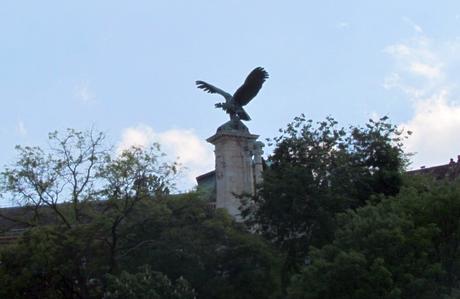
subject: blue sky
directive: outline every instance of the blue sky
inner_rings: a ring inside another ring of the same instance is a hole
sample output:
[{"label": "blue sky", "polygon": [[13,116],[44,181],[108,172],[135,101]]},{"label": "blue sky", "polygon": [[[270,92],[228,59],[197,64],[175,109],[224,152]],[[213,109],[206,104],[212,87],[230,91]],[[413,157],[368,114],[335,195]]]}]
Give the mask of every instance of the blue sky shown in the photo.
[{"label": "blue sky", "polygon": [[415,153],[412,167],[441,164],[460,153],[460,139],[456,137],[460,129],[460,91],[458,87],[460,68],[460,1],[148,1],[12,1],[2,0],[0,4],[0,164],[5,165],[15,160],[15,144],[32,145],[46,145],[47,132],[69,128],[83,130],[94,127],[108,134],[112,143],[118,148],[158,141],[172,158],[178,156],[187,169],[180,184],[182,189],[192,188],[194,176],[213,169],[213,148],[204,141],[228,118],[223,112],[212,107],[221,98],[197,90],[193,81],[200,79],[216,85],[232,93],[255,66],[263,66],[271,74],[257,98],[246,108],[253,120],[247,124],[251,132],[264,138],[276,136],[279,128],[284,126],[301,112],[318,121],[331,114],[344,126],[363,124],[368,118],[388,115],[394,123],[415,133],[407,143],[408,150]]}]

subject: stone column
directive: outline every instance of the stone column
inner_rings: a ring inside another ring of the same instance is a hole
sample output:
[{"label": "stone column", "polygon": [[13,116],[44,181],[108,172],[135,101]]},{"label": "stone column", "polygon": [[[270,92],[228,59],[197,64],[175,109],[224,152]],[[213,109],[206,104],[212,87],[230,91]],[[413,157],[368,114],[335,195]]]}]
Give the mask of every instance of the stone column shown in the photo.
[{"label": "stone column", "polygon": [[241,201],[238,195],[249,194],[254,194],[254,172],[252,156],[255,142],[259,136],[250,134],[248,129],[238,119],[225,124],[218,129],[215,135],[206,140],[215,146],[215,162],[216,184],[216,208],[225,208],[237,221],[241,220],[239,208],[241,205]]},{"label": "stone column", "polygon": [[266,145],[260,141],[256,141],[253,146],[253,153],[254,157],[253,159],[254,167],[253,171],[254,175],[254,181],[255,185],[262,183],[263,178],[262,177],[263,167],[262,156],[264,152],[263,151],[263,147]]}]

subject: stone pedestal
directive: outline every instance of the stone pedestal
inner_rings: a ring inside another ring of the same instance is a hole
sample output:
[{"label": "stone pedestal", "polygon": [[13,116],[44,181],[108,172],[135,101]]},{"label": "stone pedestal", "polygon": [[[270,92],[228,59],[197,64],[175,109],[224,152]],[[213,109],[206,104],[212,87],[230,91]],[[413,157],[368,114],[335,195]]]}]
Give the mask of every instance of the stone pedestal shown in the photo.
[{"label": "stone pedestal", "polygon": [[232,120],[217,129],[216,134],[206,140],[215,146],[215,165],[216,187],[216,208],[225,208],[237,221],[241,220],[239,208],[241,204],[241,199],[237,196],[245,194],[254,194],[256,182],[261,179],[262,164],[261,155],[261,142],[256,142],[258,135],[250,134],[246,126],[240,120]]}]

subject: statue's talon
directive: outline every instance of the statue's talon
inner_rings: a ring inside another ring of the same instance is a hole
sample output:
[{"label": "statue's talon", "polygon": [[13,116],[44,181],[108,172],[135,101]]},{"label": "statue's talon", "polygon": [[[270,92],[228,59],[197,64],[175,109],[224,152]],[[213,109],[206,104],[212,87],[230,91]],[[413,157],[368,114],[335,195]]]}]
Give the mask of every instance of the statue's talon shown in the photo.
[{"label": "statue's talon", "polygon": [[215,106],[215,108],[223,108],[223,103],[216,103]]}]

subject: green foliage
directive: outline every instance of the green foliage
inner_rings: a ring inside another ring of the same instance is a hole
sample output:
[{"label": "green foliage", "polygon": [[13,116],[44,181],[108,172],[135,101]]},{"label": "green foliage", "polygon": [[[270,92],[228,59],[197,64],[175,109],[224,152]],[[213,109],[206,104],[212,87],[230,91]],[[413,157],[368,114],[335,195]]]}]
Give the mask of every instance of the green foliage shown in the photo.
[{"label": "green foliage", "polygon": [[31,228],[14,244],[0,248],[0,298],[218,298],[366,298],[459,298],[460,255],[460,184],[435,182],[424,178],[404,178],[402,174],[406,161],[401,142],[404,137],[385,117],[361,127],[340,128],[332,117],[316,125],[302,116],[295,119],[274,141],[276,148],[264,173],[264,182],[242,212],[250,228],[234,221],[224,210],[213,210],[197,193],[170,195],[177,164],[166,163],[157,145],[145,149],[135,148],[116,154],[104,145],[103,134],[70,130],[66,134],[50,133],[50,149],[18,147],[19,160],[0,175],[0,195],[15,199],[23,205],[25,217],[17,220]]},{"label": "green foliage", "polygon": [[1,174],[0,187],[3,196],[13,198],[22,205],[22,218],[15,219],[30,229],[14,244],[0,248],[0,298],[122,298],[194,298],[197,293],[200,298],[268,298],[276,296],[278,290],[277,255],[264,240],[248,232],[244,226],[234,223],[232,218],[223,211],[215,211],[195,193],[178,196],[168,195],[177,169],[175,163],[166,163],[157,145],[145,149],[135,148],[116,154],[103,144],[104,136],[93,132],[80,133],[71,129],[66,134],[50,133],[50,148],[46,151],[39,148],[18,147],[19,160]]},{"label": "green foliage", "polygon": [[44,226],[29,230],[20,238],[18,242],[0,250],[0,298],[90,298],[92,294],[98,291],[86,282],[92,277],[100,277],[104,272],[104,268],[99,266],[104,263],[104,255],[99,255],[106,253],[93,239],[96,228],[92,227],[76,227],[69,230],[52,226]]},{"label": "green foliage", "polygon": [[306,258],[309,246],[320,246],[330,243],[333,239],[336,228],[336,214],[344,211],[362,206],[375,194],[394,195],[398,193],[402,184],[401,175],[405,162],[405,157],[402,150],[402,133],[384,117],[377,121],[370,120],[365,127],[351,127],[347,130],[338,126],[337,122],[331,117],[315,125],[303,116],[297,117],[286,129],[280,130],[281,135],[273,140],[276,146],[274,152],[268,159],[269,166],[263,173],[264,182],[259,188],[255,197],[250,200],[242,213],[248,223],[268,239],[276,243],[285,252],[285,261],[283,267],[283,279],[286,284],[292,270],[296,271]]},{"label": "green foliage", "polygon": [[321,248],[311,250],[310,263],[293,279],[289,290],[290,298],[447,298],[459,285],[460,270],[459,266],[460,258],[460,183],[433,182],[428,179],[415,178],[410,180],[397,196],[384,199],[376,203],[371,203],[354,211],[350,210],[339,216],[339,227],[334,242]]},{"label": "green foliage", "polygon": [[[151,215],[126,228],[131,232],[128,241],[122,245],[133,249],[123,259],[121,263],[125,269],[132,271],[143,263],[149,264],[152,268],[165,274],[172,279],[185,278],[197,292],[200,298],[270,298],[276,295],[279,287],[279,276],[277,270],[277,256],[271,247],[258,236],[250,234],[244,227],[233,222],[230,216],[222,210],[214,211],[208,207],[207,203],[197,198],[195,194],[189,194],[174,198],[166,199],[150,207],[155,208],[159,203],[163,204],[160,218],[156,212],[145,212],[144,215]],[[142,210],[146,211],[150,208],[143,205]],[[132,215],[139,219],[136,212]]]},{"label": "green foliage", "polygon": [[141,267],[139,272],[132,274],[125,271],[122,271],[119,276],[108,275],[108,288],[104,295],[103,299],[192,299],[196,298],[196,294],[187,281],[182,278],[177,279],[174,285],[166,276],[159,272],[152,271],[150,267],[148,266]]},{"label": "green foliage", "polygon": [[[312,250],[311,257],[314,261],[312,265],[300,275],[294,276],[289,289],[289,298],[318,298],[331,299],[360,298],[364,299],[381,298],[399,298],[400,291],[394,285],[391,274],[384,266],[382,258],[369,262],[363,254],[352,250],[348,251],[341,251],[331,245],[326,245],[321,251],[321,253],[316,250]],[[319,253],[325,255],[328,259],[318,257]]]},{"label": "green foliage", "polygon": [[134,147],[117,154],[104,144],[105,135],[93,131],[81,132],[70,129],[62,135],[55,131],[49,135],[49,147],[46,151],[38,147],[25,147],[17,146],[18,156],[16,163],[5,169],[0,176],[0,191],[3,196],[15,201],[19,205],[30,209],[29,217],[21,220],[31,226],[49,222],[44,215],[42,207],[46,207],[55,217],[52,222],[58,221],[69,228],[76,224],[86,223],[93,214],[99,212],[92,203],[99,200],[106,200],[111,199],[123,202],[122,206],[130,206],[126,201],[134,202],[143,196],[166,194],[173,185],[172,179],[177,170],[176,163],[165,163],[158,145],[154,143],[151,147],[143,149]]},{"label": "green foliage", "polygon": [[[36,147],[17,147],[19,157],[16,163],[2,172],[0,178],[0,187],[1,195],[17,201],[22,210],[20,218],[7,218],[31,228],[17,244],[2,252],[0,268],[2,283],[13,282],[7,286],[2,284],[2,292],[9,292],[7,298],[22,294],[30,294],[39,298],[90,298],[92,292],[100,293],[101,286],[105,286],[104,274],[119,272],[118,265],[119,256],[123,253],[120,243],[125,237],[120,231],[135,206],[142,200],[157,199],[168,194],[176,168],[176,163],[164,163],[163,155],[155,144],[148,148],[142,149],[134,147],[117,154],[104,144],[104,135],[93,131],[81,132],[69,129],[64,135],[54,132],[49,135],[49,147],[46,151]],[[94,288],[89,281],[97,282],[98,288]]]},{"label": "green foliage", "polygon": [[[111,221],[106,223],[103,215],[89,224],[76,226],[69,229],[64,226],[41,226],[27,231],[17,243],[0,250],[0,298],[100,298],[103,293],[109,298],[173,298],[192,298],[196,294],[200,298],[271,298],[277,295],[279,287],[277,267],[277,256],[272,248],[258,236],[250,234],[241,226],[233,222],[230,216],[223,211],[212,211],[208,205],[193,194],[157,200],[141,199],[118,227],[116,254],[111,255],[112,245],[107,243],[111,240]],[[117,268],[112,268],[112,257],[115,257]]]}]

